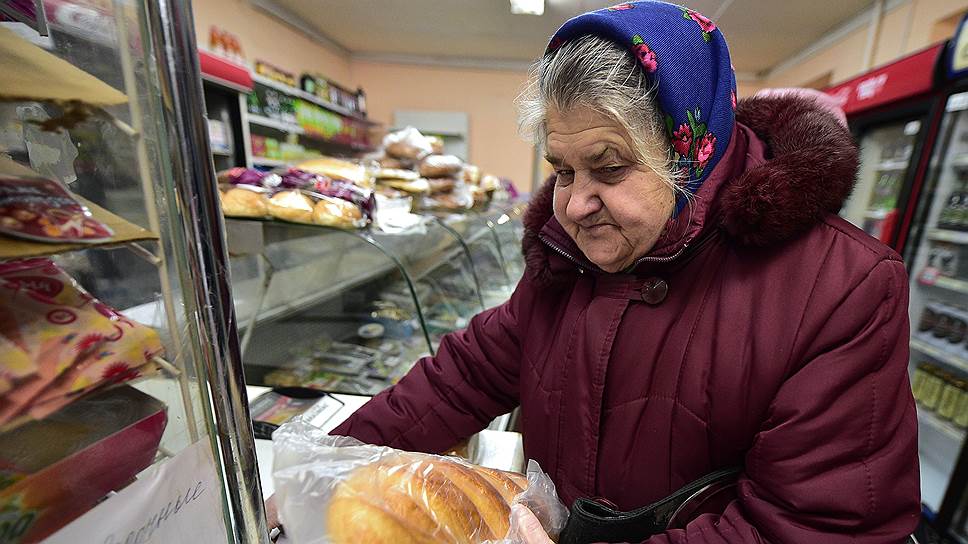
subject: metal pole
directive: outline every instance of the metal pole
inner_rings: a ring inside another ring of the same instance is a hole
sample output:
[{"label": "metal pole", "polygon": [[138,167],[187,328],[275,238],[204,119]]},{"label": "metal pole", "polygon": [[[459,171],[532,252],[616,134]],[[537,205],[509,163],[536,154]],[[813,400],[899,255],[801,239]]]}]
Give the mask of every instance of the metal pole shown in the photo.
[{"label": "metal pole", "polygon": [[146,2],[149,28],[155,48],[155,62],[162,93],[162,114],[167,125],[172,173],[180,227],[187,242],[187,251],[183,258],[191,272],[183,281],[193,288],[198,338],[208,349],[200,350],[211,391],[218,447],[216,453],[220,458],[235,540],[244,543],[269,543],[268,534],[242,367],[242,359],[230,286],[228,253],[205,117],[205,108],[193,27],[193,18],[188,0],[156,0]]}]

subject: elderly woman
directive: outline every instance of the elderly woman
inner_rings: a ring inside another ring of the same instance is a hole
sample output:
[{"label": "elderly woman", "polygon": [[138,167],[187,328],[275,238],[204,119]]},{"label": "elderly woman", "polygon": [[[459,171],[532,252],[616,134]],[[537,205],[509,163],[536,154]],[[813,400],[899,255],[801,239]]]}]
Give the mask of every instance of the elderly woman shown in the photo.
[{"label": "elderly woman", "polygon": [[899,543],[918,524],[919,502],[915,407],[908,382],[907,276],[898,255],[835,215],[851,189],[858,165],[858,151],[842,122],[818,101],[785,95],[736,101],[734,76],[724,38],[714,23],[694,11],[659,2],[636,2],[588,13],[568,21],[554,36],[521,100],[522,120],[556,171],[533,197],[525,222],[526,273],[509,302],[477,315],[465,330],[445,336],[435,357],[422,359],[399,383],[371,400],[333,433],[409,450],[443,451],[483,428],[491,419],[520,405],[525,453],[549,472],[566,506],[581,497],[601,497],[626,510],[643,506],[718,468],[742,466],[735,499],[714,515],[702,515],[684,527],[651,537],[647,543]]}]

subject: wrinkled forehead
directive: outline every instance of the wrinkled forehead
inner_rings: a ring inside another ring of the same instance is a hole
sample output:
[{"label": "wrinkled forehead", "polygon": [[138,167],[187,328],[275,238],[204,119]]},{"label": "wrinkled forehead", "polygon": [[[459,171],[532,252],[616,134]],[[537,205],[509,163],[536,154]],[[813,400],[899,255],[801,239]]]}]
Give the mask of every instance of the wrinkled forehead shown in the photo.
[{"label": "wrinkled forehead", "polygon": [[580,106],[561,111],[549,108],[543,125],[544,133],[544,152],[548,161],[553,164],[591,164],[609,161],[624,160],[635,160],[637,155],[634,142],[625,126],[613,118],[587,107]]}]

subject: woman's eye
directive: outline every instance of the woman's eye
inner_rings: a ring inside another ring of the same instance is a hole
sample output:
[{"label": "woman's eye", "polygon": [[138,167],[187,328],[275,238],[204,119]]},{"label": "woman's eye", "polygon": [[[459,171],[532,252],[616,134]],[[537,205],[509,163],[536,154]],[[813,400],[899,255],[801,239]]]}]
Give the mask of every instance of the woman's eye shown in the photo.
[{"label": "woman's eye", "polygon": [[597,168],[596,171],[597,177],[608,179],[613,179],[619,176],[625,171],[626,167],[622,165],[613,165]]},{"label": "woman's eye", "polygon": [[556,170],[557,181],[559,185],[564,185],[569,184],[573,180],[574,174],[574,170],[565,170]]}]

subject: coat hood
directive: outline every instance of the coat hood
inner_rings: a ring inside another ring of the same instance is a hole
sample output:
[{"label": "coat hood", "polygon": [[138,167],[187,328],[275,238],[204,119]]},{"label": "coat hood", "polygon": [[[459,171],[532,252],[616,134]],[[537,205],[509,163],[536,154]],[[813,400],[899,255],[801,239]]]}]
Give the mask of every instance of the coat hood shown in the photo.
[{"label": "coat hood", "polygon": [[[779,244],[798,236],[820,222],[826,214],[836,214],[853,189],[860,155],[851,134],[829,107],[809,97],[765,96],[745,99],[738,102],[734,135],[724,157],[697,194],[693,207],[669,222],[663,235],[647,256],[674,257],[702,232],[711,228],[721,228],[735,244],[763,247]],[[552,204],[554,181],[552,177],[533,195],[524,219],[525,230],[522,245],[530,279],[542,283],[554,283],[558,271],[575,270],[547,243],[548,237],[571,244],[573,252],[578,250],[570,240],[562,240],[563,231],[553,216]]]}]

